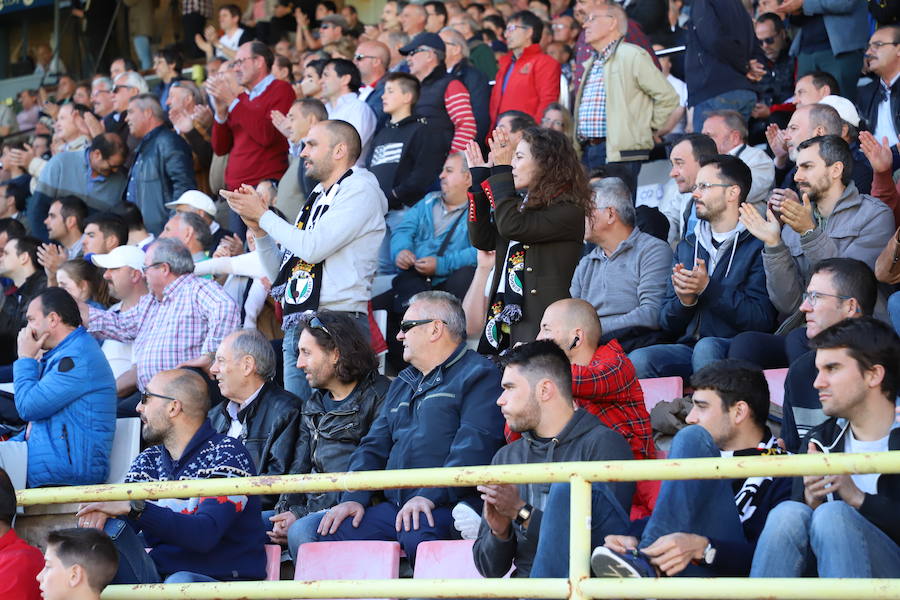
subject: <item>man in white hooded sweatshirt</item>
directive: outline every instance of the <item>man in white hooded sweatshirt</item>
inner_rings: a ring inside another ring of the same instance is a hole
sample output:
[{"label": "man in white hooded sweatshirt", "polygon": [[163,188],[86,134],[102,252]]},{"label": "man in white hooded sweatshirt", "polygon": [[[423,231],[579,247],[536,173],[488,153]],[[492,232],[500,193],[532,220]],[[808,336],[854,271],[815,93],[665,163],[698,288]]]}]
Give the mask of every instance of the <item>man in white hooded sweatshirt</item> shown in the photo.
[{"label": "man in white hooded sweatshirt", "polygon": [[635,350],[629,356],[635,366],[638,378],[673,376],[689,377],[693,372],[714,361],[726,357],[732,336],[744,331],[772,331],[775,325],[776,312],[767,295],[761,243],[739,222],[739,206],[746,200],[752,184],[752,176],[748,167],[739,158],[721,154],[703,163],[697,175],[693,193],[698,221],[693,232],[676,246],[673,271],[659,315],[660,328],[676,343],[656,345]]}]

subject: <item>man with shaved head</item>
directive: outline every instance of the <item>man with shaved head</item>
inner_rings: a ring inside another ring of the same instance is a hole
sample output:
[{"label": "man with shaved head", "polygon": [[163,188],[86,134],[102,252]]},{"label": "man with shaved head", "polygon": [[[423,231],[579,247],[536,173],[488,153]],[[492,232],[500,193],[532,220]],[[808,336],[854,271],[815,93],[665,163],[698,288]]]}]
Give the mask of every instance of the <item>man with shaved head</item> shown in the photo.
[{"label": "man with shaved head", "polygon": [[368,337],[367,307],[385,228],[384,214],[388,211],[387,200],[374,175],[367,170],[354,167],[361,151],[360,137],[351,124],[340,120],[324,120],[311,127],[300,157],[304,162],[307,176],[319,182],[300,211],[295,222],[289,223],[270,210],[267,201],[247,185],[234,192],[222,191],[231,207],[254,233],[258,252],[268,271],[278,274],[273,283],[272,293],[281,303],[283,309],[285,388],[305,401],[312,393],[302,370],[295,368],[300,330],[299,323],[305,312],[326,309],[350,315]]},{"label": "man with shaved head", "polygon": [[389,118],[383,109],[382,102],[385,86],[385,76],[390,66],[391,57],[389,48],[384,44],[378,41],[364,41],[358,45],[353,60],[360,72],[363,85],[359,91],[359,99],[365,102],[376,115],[376,132],[380,131]]},{"label": "man with shaved head", "polygon": [[[82,505],[77,515],[79,527],[93,527],[105,531],[113,541],[119,554],[119,568],[113,584],[172,583],[264,579],[265,573],[264,532],[258,496],[236,495],[191,498],[97,502]],[[257,472],[251,456],[240,441],[215,431],[206,418],[210,403],[206,383],[200,375],[186,368],[158,372],[148,383],[136,408],[143,424],[142,438],[150,446],[135,458],[126,476],[126,482],[147,482],[255,476]]]}]

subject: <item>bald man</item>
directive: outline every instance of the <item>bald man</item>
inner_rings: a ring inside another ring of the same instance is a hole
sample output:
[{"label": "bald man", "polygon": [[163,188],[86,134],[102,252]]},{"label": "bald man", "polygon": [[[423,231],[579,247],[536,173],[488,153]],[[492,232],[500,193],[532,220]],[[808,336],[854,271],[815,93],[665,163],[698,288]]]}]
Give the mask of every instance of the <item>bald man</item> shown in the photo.
[{"label": "bald man", "polygon": [[[77,514],[79,526],[105,530],[114,541],[120,557],[119,569],[113,584],[169,583],[264,579],[266,559],[264,550],[265,538],[258,496],[232,495],[178,499],[97,502],[83,505]],[[142,438],[150,446],[135,458],[126,477],[126,482],[140,482],[256,476],[253,459],[240,441],[216,432],[206,418],[210,404],[207,385],[201,376],[186,368],[158,372],[149,382],[136,409],[143,423]],[[143,541],[138,538],[138,532],[143,532]]]},{"label": "bald man", "polygon": [[356,320],[365,335],[369,335],[367,308],[381,244],[386,230],[384,216],[388,209],[387,200],[375,176],[367,170],[354,167],[361,151],[360,137],[352,125],[340,120],[324,120],[311,127],[300,155],[305,162],[307,176],[319,182],[300,211],[295,222],[289,223],[270,210],[267,202],[248,185],[235,192],[222,191],[232,209],[241,216],[255,236],[257,249],[267,270],[278,275],[273,281],[272,293],[283,307],[285,389],[305,401],[312,393],[302,370],[295,368],[300,330],[299,325],[305,311],[327,309],[346,314]]},{"label": "bald man", "polygon": [[388,120],[388,115],[383,111],[382,98],[384,93],[385,83],[384,77],[390,66],[391,56],[389,48],[383,43],[374,40],[360,43],[357,47],[353,62],[359,69],[363,86],[359,91],[359,99],[363,101],[372,109],[376,116],[376,123],[375,132],[380,131]]}]

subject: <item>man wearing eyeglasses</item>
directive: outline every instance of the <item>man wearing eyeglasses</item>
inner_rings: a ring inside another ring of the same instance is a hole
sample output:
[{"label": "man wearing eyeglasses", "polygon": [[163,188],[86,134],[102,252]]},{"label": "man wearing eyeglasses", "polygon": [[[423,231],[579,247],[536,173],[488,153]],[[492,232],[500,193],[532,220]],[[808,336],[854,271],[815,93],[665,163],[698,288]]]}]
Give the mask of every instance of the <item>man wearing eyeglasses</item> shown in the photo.
[{"label": "man wearing eyeglasses", "polygon": [[776,312],[766,293],[766,279],[762,264],[762,243],[753,237],[739,220],[739,211],[757,211],[746,201],[752,181],[749,167],[737,157],[721,154],[704,162],[697,175],[693,194],[698,222],[693,232],[680,242],[676,248],[671,277],[659,316],[659,328],[677,341],[673,344],[661,344],[637,349],[629,354],[639,378],[673,376],[687,377],[710,363],[726,357],[733,337],[746,330],[769,332],[774,329]]},{"label": "man wearing eyeglasses", "polygon": [[[403,358],[410,364],[391,384],[382,409],[368,433],[350,458],[349,471],[443,467],[490,464],[494,454],[503,443],[503,417],[495,402],[501,392],[499,372],[487,359],[466,348],[465,315],[458,299],[446,292],[430,291],[414,296],[403,318],[397,338],[403,345]],[[343,492],[340,503],[326,512],[318,528],[318,541],[360,540],[364,539],[397,540],[413,563],[420,541],[449,539],[453,528],[452,507],[462,500],[477,510],[482,506],[476,491],[471,488],[427,487],[407,490],[385,490],[386,502],[371,505],[372,491]]]},{"label": "man wearing eyeglasses", "polygon": [[896,24],[881,27],[872,34],[866,50],[865,61],[867,69],[876,76],[876,80],[857,90],[858,99],[857,104],[860,113],[867,121],[870,128],[879,144],[885,136],[891,146],[896,145],[900,138],[900,83],[900,26]]}]

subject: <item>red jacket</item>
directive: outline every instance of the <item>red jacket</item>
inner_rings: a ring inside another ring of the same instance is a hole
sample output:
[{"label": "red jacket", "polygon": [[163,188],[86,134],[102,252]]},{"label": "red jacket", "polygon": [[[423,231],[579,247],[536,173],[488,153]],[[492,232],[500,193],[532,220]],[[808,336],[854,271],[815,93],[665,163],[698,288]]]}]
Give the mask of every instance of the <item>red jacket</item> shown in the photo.
[{"label": "red jacket", "polygon": [[22,600],[41,600],[42,596],[40,592],[39,585],[35,578],[44,567],[44,559],[40,550],[28,544],[18,537],[14,530],[10,529],[7,533],[0,538],[0,598]]},{"label": "red jacket", "polygon": [[250,101],[246,92],[239,96],[237,105],[229,114],[225,123],[214,122],[211,143],[216,155],[230,154],[225,172],[225,187],[232,190],[244,183],[254,185],[265,179],[280,180],[288,166],[288,141],[272,124],[270,114],[272,110],[277,110],[286,115],[296,97],[290,84],[276,79],[271,82],[261,94]]},{"label": "red jacket", "polygon": [[[497,116],[501,113],[510,110],[518,110],[529,114],[539,123],[548,104],[559,101],[561,66],[557,61],[543,52],[538,44],[532,44],[524,49],[519,58],[513,64],[513,51],[509,52],[500,59],[497,73],[490,100],[490,117],[492,123],[496,123]],[[514,68],[504,92],[503,83],[511,64]]]}]

